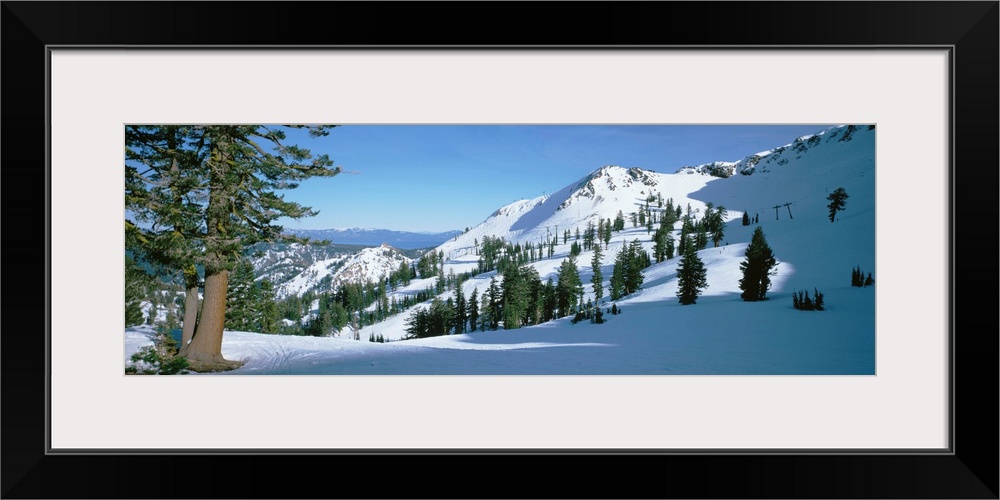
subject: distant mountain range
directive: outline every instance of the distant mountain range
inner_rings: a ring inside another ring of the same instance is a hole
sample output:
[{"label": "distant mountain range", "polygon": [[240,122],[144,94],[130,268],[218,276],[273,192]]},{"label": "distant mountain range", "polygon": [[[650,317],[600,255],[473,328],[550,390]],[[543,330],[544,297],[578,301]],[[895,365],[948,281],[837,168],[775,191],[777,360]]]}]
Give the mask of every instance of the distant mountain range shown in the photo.
[{"label": "distant mountain range", "polygon": [[367,246],[379,246],[385,244],[392,247],[404,250],[435,247],[463,233],[458,230],[439,233],[425,233],[363,228],[348,228],[346,229],[291,229],[286,232],[296,236],[309,238],[315,240],[327,240],[334,244],[343,244]]}]

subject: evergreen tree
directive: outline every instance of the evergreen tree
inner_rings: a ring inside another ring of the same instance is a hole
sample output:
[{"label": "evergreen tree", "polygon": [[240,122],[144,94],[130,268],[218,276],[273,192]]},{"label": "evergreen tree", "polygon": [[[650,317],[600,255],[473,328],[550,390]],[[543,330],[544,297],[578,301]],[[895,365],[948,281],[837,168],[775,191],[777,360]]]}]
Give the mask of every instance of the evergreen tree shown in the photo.
[{"label": "evergreen tree", "polygon": [[724,239],[725,227],[725,220],[728,215],[728,213],[724,206],[719,205],[714,211],[711,211],[708,219],[709,225],[709,229],[712,233],[712,238],[711,238],[714,247],[718,247],[720,242]]},{"label": "evergreen tree", "polygon": [[617,300],[638,290],[645,279],[641,271],[650,264],[649,256],[643,249],[641,243],[637,239],[622,248],[617,256],[612,272],[609,289],[610,300]]},{"label": "evergreen tree", "polygon": [[526,271],[531,267],[520,268],[516,266],[512,266],[503,274],[502,291],[504,329],[515,329],[520,328],[528,310],[529,292]]},{"label": "evergreen tree", "polygon": [[661,226],[666,226],[671,232],[674,228],[674,226],[678,219],[675,210],[673,199],[669,198],[666,202],[666,206],[662,215],[661,222]]},{"label": "evergreen tree", "polygon": [[443,267],[438,269],[437,279],[435,285],[435,289],[437,294],[441,294],[445,292],[446,283],[445,278]]},{"label": "evergreen tree", "polygon": [[750,219],[747,212],[744,212],[742,218],[742,226],[746,226],[750,225]]},{"label": "evergreen tree", "polygon": [[587,222],[588,224],[583,236],[583,244],[584,250],[589,250],[593,248],[598,232],[603,233],[603,220],[600,220],[600,230],[596,229],[594,224],[592,220]]},{"label": "evergreen tree", "polygon": [[543,304],[541,322],[545,322],[554,319],[557,306],[557,295],[555,286],[551,278],[548,278],[542,292],[543,300]]},{"label": "evergreen tree", "polygon": [[654,257],[656,262],[663,262],[664,260],[673,258],[675,249],[672,233],[672,228],[661,221],[661,224],[653,236],[654,248]]},{"label": "evergreen tree", "polygon": [[649,266],[650,260],[648,255],[644,250],[640,241],[636,239],[629,244],[624,263],[624,294],[628,295],[639,290],[644,280],[642,270]]},{"label": "evergreen tree", "polygon": [[865,287],[874,285],[874,281],[870,272],[869,272],[866,279],[864,281],[863,286]]},{"label": "evergreen tree", "polygon": [[574,257],[570,257],[563,260],[558,273],[558,282],[556,286],[557,304],[557,317],[563,317],[568,315],[577,301],[583,294],[582,284]]},{"label": "evergreen tree", "polygon": [[707,247],[708,238],[707,233],[707,224],[703,223],[698,224],[695,234],[694,242],[696,250],[701,250]]},{"label": "evergreen tree", "polygon": [[612,301],[618,300],[625,295],[624,288],[624,266],[621,251],[618,257],[616,257],[609,284],[609,296]]},{"label": "evergreen tree", "polygon": [[593,257],[591,262],[593,274],[592,279],[592,286],[595,296],[595,300],[599,303],[603,295],[603,278],[601,268],[602,259],[603,257],[600,245],[595,245],[594,250]]},{"label": "evergreen tree", "polygon": [[405,330],[407,334],[405,338],[409,339],[414,338],[423,338],[428,336],[427,332],[429,331],[429,314],[424,308],[418,308],[413,311],[407,320]]},{"label": "evergreen tree", "polygon": [[280,332],[280,316],[274,288],[270,280],[263,278],[257,284],[259,303],[259,329],[260,333],[274,334]]},{"label": "evergreen tree", "polygon": [[238,263],[230,276],[226,300],[227,308],[225,325],[227,329],[241,331],[256,331],[255,325],[259,323],[255,317],[259,306],[254,281],[254,271],[251,263],[246,259]]},{"label": "evergreen tree", "polygon": [[849,197],[844,188],[839,187],[827,196],[827,198],[830,202],[827,206],[829,210],[829,219],[834,223],[837,212],[844,210],[846,205],[846,199]]},{"label": "evergreen tree", "polygon": [[488,321],[489,330],[497,330],[502,317],[502,293],[497,281],[495,274],[491,279],[489,287],[484,295],[482,306],[486,308],[486,314],[483,315]]},{"label": "evergreen tree", "polygon": [[455,310],[454,323],[454,334],[460,334],[465,333],[466,327],[466,322],[468,319],[466,301],[464,293],[462,289],[462,282],[458,281],[455,286],[455,293],[454,306]]},{"label": "evergreen tree", "polygon": [[125,327],[139,325],[145,320],[141,309],[141,302],[146,297],[148,289],[153,282],[153,277],[146,273],[131,256],[125,254]]},{"label": "evergreen tree", "polygon": [[739,282],[739,286],[742,291],[741,296],[744,301],[755,301],[764,300],[766,293],[770,288],[770,276],[777,273],[771,270],[776,266],[777,262],[770,247],[767,243],[762,229],[759,225],[754,231],[751,242],[745,252],[745,259],[739,264],[743,275]]},{"label": "evergreen tree", "polygon": [[[296,188],[299,182],[314,176],[333,176],[341,172],[326,155],[314,157],[309,151],[286,143],[283,129],[259,125],[219,126],[140,126],[126,126],[125,143],[126,227],[142,234],[151,247],[157,247],[156,242],[171,242],[159,247],[172,249],[170,260],[178,272],[189,273],[197,263],[204,269],[204,296],[197,328],[190,343],[183,345],[179,354],[191,361],[228,366],[236,365],[222,357],[221,350],[229,275],[244,249],[258,242],[297,239],[282,234],[283,228],[273,222],[285,217],[295,219],[315,215],[312,209],[284,199],[277,191]],[[305,127],[313,137],[328,135],[328,126],[309,127]],[[197,308],[185,305],[188,314]],[[154,228],[169,228],[160,232]]]},{"label": "evergreen tree", "polygon": [[606,322],[603,317],[603,313],[601,308],[598,304],[595,310],[593,317],[592,322],[596,324],[602,324]]},{"label": "evergreen tree", "polygon": [[824,298],[823,294],[818,291],[818,289],[814,288],[814,306],[815,310],[819,310],[820,311],[824,310],[824,302],[823,298]]},{"label": "evergreen tree", "polygon": [[679,262],[677,270],[678,284],[677,296],[681,305],[686,305],[695,304],[698,297],[703,289],[707,287],[707,273],[703,263],[692,246],[688,246],[688,249]]}]

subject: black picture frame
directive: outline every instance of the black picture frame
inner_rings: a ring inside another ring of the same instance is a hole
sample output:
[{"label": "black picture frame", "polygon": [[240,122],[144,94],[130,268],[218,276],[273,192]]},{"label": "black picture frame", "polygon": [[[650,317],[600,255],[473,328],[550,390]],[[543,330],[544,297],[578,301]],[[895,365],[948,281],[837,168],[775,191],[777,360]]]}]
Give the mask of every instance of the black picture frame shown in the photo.
[{"label": "black picture frame", "polygon": [[[3,133],[2,163],[6,175],[3,258],[8,264],[8,286],[19,292],[4,295],[2,350],[3,498],[194,498],[419,497],[790,498],[998,498],[997,316],[993,307],[978,305],[995,297],[998,185],[998,34],[999,2],[726,2],[554,3],[548,11],[535,3],[118,2],[4,2],[2,7]],[[47,46],[387,46],[631,47],[950,47],[952,64],[952,313],[952,453],[940,454],[653,454],[432,453],[276,454],[182,454],[154,453],[80,455],[46,453],[47,335],[38,319],[54,313],[47,306],[49,275],[47,213]],[[476,489],[468,489],[456,476],[470,477]]]}]

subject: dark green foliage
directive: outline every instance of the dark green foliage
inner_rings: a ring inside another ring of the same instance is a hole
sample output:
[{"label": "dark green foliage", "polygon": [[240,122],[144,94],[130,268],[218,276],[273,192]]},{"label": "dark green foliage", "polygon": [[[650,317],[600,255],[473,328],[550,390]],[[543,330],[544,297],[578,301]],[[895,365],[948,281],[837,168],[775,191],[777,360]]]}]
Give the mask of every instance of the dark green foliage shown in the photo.
[{"label": "dark green foliage", "polygon": [[640,241],[636,239],[628,245],[623,247],[616,258],[610,285],[610,298],[615,300],[633,293],[639,290],[644,281],[642,271],[652,263],[649,254],[645,252]]},{"label": "dark green foliage", "polygon": [[746,226],[750,225],[750,219],[748,215],[748,213],[744,212],[742,218],[742,226]]},{"label": "dark green foliage", "polygon": [[744,276],[739,280],[739,286],[742,291],[741,296],[744,301],[754,301],[765,300],[765,296],[771,285],[770,276],[777,273],[771,270],[776,266],[777,262],[770,247],[767,243],[762,229],[759,225],[754,231],[751,242],[745,252],[745,258],[739,265]]},{"label": "dark green foliage", "polygon": [[488,289],[483,294],[480,305],[480,329],[484,331],[488,329],[491,330],[497,330],[502,317],[502,293],[499,285],[496,276],[492,276]]},{"label": "dark green foliage", "polygon": [[623,213],[619,210],[614,220],[613,227],[613,231],[617,232],[625,229],[625,219]]},{"label": "dark green foliage", "polygon": [[558,277],[558,281],[556,285],[556,306],[557,310],[556,317],[563,317],[569,315],[573,306],[583,294],[583,289],[577,266],[574,257],[569,257],[563,261],[559,268]]},{"label": "dark green foliage", "polygon": [[435,297],[429,307],[415,310],[407,320],[406,327],[407,339],[420,338],[447,335],[451,332],[451,328],[454,323],[454,308],[449,301],[445,302]]},{"label": "dark green foliage", "polygon": [[466,332],[466,323],[468,319],[466,298],[462,288],[462,282],[458,281],[455,286],[454,290],[455,294],[454,301],[454,306],[455,312],[453,329],[455,334],[461,334]]},{"label": "dark green foliage", "polygon": [[694,249],[689,247],[688,251],[684,254],[677,267],[678,285],[677,296],[681,305],[686,305],[695,304],[698,297],[703,289],[707,287],[707,272],[701,260]]},{"label": "dark green foliage", "polygon": [[616,258],[609,284],[609,296],[612,301],[618,300],[624,296],[624,270],[620,258]]},{"label": "dark green foliage", "polygon": [[187,374],[188,360],[177,355],[178,349],[178,343],[166,328],[159,328],[155,336],[153,345],[145,346],[131,356],[130,361],[126,364],[125,373],[130,374],[137,374],[150,375],[159,374],[164,375]]},{"label": "dark green foliage", "polygon": [[479,315],[478,288],[475,287],[468,301],[467,313],[470,327],[470,331],[476,332]]},{"label": "dark green foliage", "polygon": [[[258,242],[295,239],[282,235],[282,227],[272,223],[281,217],[300,218],[314,215],[316,211],[285,199],[275,191],[295,188],[301,181],[314,176],[333,176],[341,172],[326,155],[314,157],[310,152],[297,146],[285,144],[285,131],[259,125],[231,126],[126,126],[126,207],[139,223],[148,223],[163,230],[140,229],[146,248],[166,257],[176,268],[193,260],[213,268],[228,269],[244,248]],[[331,126],[318,127],[306,127],[313,137],[326,136]]]},{"label": "dark green foliage", "polygon": [[712,234],[711,239],[713,243],[714,247],[718,247],[724,237],[725,227],[725,219],[728,215],[728,211],[721,205],[712,210],[710,203],[704,221],[706,231]]},{"label": "dark green foliage", "polygon": [[150,287],[154,282],[154,278],[148,274],[143,268],[136,263],[135,259],[126,254],[125,259],[125,327],[131,326],[140,325],[144,322],[144,318],[141,308],[141,302],[146,296]]},{"label": "dark green foliage", "polygon": [[843,188],[839,187],[831,193],[827,198],[830,202],[827,206],[829,210],[829,220],[834,223],[837,212],[845,209],[846,200],[849,196]]},{"label": "dark green foliage", "polygon": [[593,256],[591,263],[593,273],[591,282],[595,297],[595,300],[599,301],[603,295],[603,278],[601,268],[601,262],[603,257],[600,245],[595,245]]},{"label": "dark green foliage", "polygon": [[543,287],[537,271],[530,264],[520,267],[510,267],[504,275],[501,293],[503,298],[502,311],[505,329],[515,329],[527,325],[532,325],[541,322],[543,299]]},{"label": "dark green foliage", "polygon": [[851,286],[856,287],[865,287],[874,285],[874,281],[870,272],[865,276],[864,272],[860,269],[860,265],[852,269]]},{"label": "dark green foliage", "polygon": [[275,291],[271,281],[265,278],[256,283],[257,296],[260,309],[257,316],[258,324],[260,333],[278,333],[280,326],[280,317],[277,304],[275,297]]},{"label": "dark green foliage", "polygon": [[792,296],[793,300],[793,307],[798,310],[816,311],[820,311],[824,310],[824,295],[816,289],[814,287],[814,295],[811,299],[807,291],[793,292]]},{"label": "dark green foliage", "polygon": [[675,249],[672,231],[673,231],[672,224],[666,225],[666,219],[661,219],[660,226],[653,235],[654,248],[653,250],[656,263],[662,262],[667,259],[673,258]]},{"label": "dark green foliage", "polygon": [[241,260],[230,274],[226,301],[227,307],[225,322],[226,328],[230,330],[247,331],[256,331],[255,324],[257,324],[254,317],[258,307],[256,289],[254,281],[254,270],[252,264],[246,260]]},{"label": "dark green foliage", "polygon": [[606,322],[603,317],[603,313],[600,306],[598,304],[594,311],[591,319],[592,323],[597,324],[602,324]]},{"label": "dark green foliage", "polygon": [[694,246],[696,250],[701,250],[707,247],[708,238],[707,231],[707,227],[705,223],[701,223],[697,225],[697,229],[695,233]]}]

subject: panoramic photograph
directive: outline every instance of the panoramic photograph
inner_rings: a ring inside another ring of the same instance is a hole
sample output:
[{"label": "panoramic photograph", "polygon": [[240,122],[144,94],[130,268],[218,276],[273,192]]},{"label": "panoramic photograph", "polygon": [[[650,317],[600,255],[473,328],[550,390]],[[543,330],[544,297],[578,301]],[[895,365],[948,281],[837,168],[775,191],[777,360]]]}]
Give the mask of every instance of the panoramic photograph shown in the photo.
[{"label": "panoramic photograph", "polygon": [[872,124],[717,125],[132,125],[124,126],[124,375],[876,375],[876,127]]}]

